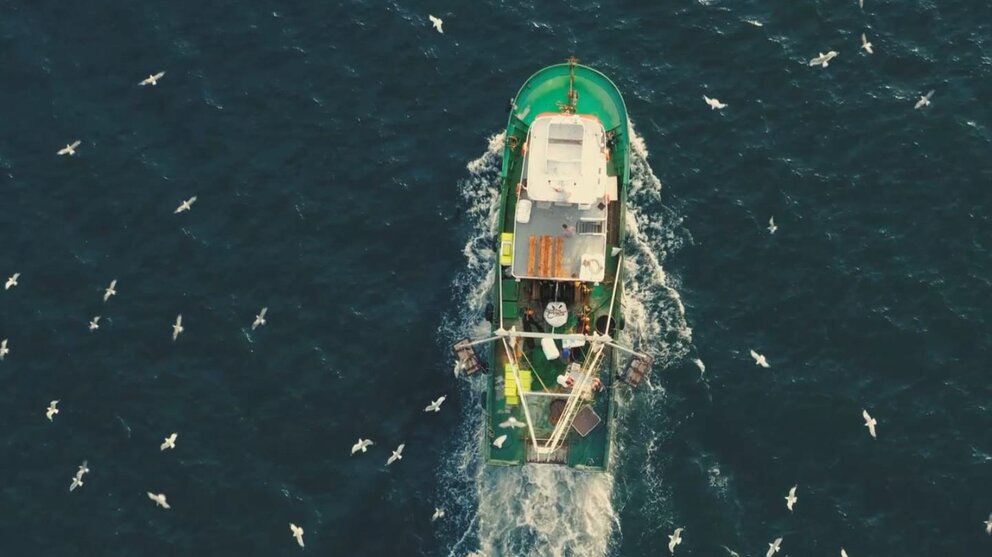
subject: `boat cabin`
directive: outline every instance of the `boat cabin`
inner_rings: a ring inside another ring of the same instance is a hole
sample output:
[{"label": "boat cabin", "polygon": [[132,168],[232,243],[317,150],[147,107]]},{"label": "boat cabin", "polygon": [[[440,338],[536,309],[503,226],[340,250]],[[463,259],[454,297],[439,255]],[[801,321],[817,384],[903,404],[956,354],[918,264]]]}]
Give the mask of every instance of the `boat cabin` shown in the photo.
[{"label": "boat cabin", "polygon": [[617,199],[617,177],[607,175],[608,150],[604,127],[598,119],[589,115],[550,113],[537,116],[529,129],[524,154],[522,178],[515,207],[511,275],[518,279],[596,282],[603,281],[606,273],[607,221],[609,202]]}]

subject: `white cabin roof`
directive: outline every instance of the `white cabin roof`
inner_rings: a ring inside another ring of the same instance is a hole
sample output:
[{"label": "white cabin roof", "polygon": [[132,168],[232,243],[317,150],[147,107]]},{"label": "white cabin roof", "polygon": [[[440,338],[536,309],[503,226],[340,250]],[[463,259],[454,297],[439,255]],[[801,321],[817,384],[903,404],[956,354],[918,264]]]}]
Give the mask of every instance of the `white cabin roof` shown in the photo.
[{"label": "white cabin roof", "polygon": [[531,125],[527,143],[528,147],[526,171],[528,197],[535,201],[589,205],[603,198],[607,188],[605,130],[597,118],[586,115],[549,114],[538,116]]}]

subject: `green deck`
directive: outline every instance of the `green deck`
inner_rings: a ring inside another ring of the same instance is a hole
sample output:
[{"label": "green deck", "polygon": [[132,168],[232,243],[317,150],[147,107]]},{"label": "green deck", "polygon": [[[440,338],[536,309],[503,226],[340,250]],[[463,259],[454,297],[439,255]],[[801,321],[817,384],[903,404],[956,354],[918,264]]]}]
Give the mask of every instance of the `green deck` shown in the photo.
[{"label": "green deck", "polygon": [[[610,202],[606,276],[600,284],[582,283],[589,292],[569,299],[569,322],[554,331],[560,333],[580,332],[580,315],[586,314],[592,323],[609,311],[620,258],[612,255],[612,248],[622,246],[624,235],[624,211],[629,181],[629,145],[627,113],[622,97],[613,83],[602,74],[588,67],[576,65],[574,89],[578,94],[574,109],[576,114],[596,116],[614,136],[607,174],[618,177],[618,199]],[[496,241],[498,246],[501,232],[513,232],[513,217],[516,201],[515,188],[521,178],[523,156],[521,150],[530,125],[539,114],[562,111],[567,102],[570,83],[570,64],[560,64],[545,68],[529,78],[518,93],[508,122],[502,169],[500,228]],[[488,411],[487,430],[484,446],[487,463],[494,465],[521,465],[528,461],[526,448],[530,444],[528,429],[503,429],[498,426],[511,415],[525,422],[521,405],[508,405],[504,389],[504,365],[508,358],[501,343],[497,342],[491,352],[489,364],[487,407]],[[565,442],[567,466],[604,470],[609,467],[616,388],[624,388],[617,380],[616,352],[608,348],[598,376],[605,388],[588,403],[602,421],[583,438],[571,427]],[[492,300],[495,311],[493,329],[514,327],[524,331],[524,317],[527,310],[537,311],[537,320],[543,323],[536,300],[532,295],[535,281],[506,278],[497,259],[497,277],[502,277],[493,289]],[[547,361],[538,340],[524,343],[522,369],[533,369],[532,392],[559,392],[563,390],[555,381],[567,365],[561,360]],[[547,421],[548,406],[540,402],[551,398],[531,395],[531,415],[539,438],[552,427]],[[612,321],[621,328],[620,302],[623,288],[618,286]],[[492,441],[501,434],[509,435],[502,448],[492,447]],[[587,353],[590,347],[587,343],[580,352]]]}]

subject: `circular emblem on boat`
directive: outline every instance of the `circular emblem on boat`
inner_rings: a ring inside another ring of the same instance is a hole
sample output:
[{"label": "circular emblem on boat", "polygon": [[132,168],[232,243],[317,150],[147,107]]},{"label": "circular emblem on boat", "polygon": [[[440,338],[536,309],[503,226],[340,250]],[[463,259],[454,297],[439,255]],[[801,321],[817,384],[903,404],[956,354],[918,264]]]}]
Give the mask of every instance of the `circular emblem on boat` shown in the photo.
[{"label": "circular emblem on boat", "polygon": [[544,318],[547,323],[553,327],[559,327],[564,326],[568,318],[568,311],[565,303],[560,301],[553,301],[548,303],[544,312]]}]

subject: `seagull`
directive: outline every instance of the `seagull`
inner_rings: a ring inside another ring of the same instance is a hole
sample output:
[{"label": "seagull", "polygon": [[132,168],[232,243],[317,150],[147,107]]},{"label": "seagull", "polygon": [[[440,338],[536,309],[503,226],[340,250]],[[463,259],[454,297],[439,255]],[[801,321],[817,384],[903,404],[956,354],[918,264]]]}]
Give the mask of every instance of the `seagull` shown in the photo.
[{"label": "seagull", "polygon": [[303,538],[304,532],[303,528],[296,525],[290,522],[290,525],[292,535],[296,540],[300,547],[303,548],[304,544]]},{"label": "seagull", "polygon": [[840,54],[836,51],[830,51],[825,54],[821,52],[818,56],[814,58],[809,61],[809,66],[814,66],[819,65],[825,68],[828,66],[830,60],[831,60]]},{"label": "seagull", "polygon": [[769,543],[769,549],[766,554],[766,557],[771,557],[780,550],[780,545],[783,540],[781,537],[776,539],[771,543]]},{"label": "seagull", "polygon": [[3,339],[0,343],[0,360],[1,362],[9,352],[7,345],[9,339]]},{"label": "seagull", "polygon": [[267,312],[267,307],[263,307],[258,315],[256,315],[255,319],[252,325],[252,330],[254,330],[258,327],[266,324],[265,316]]},{"label": "seagull", "polygon": [[102,316],[95,316],[89,323],[88,327],[90,331],[94,331],[98,329],[99,327],[98,323],[101,317]]},{"label": "seagull", "polygon": [[759,21],[752,19],[747,19],[746,22],[756,27],[763,27],[763,23]]},{"label": "seagull", "polygon": [[81,144],[81,140],[77,140],[72,143],[67,145],[56,153],[59,155],[71,155],[69,156],[75,155],[75,149]]},{"label": "seagull", "polygon": [[182,316],[183,315],[179,314],[174,325],[172,326],[173,330],[172,338],[174,342],[183,331],[184,333],[184,329],[182,326]]},{"label": "seagull", "polygon": [[870,416],[867,410],[863,410],[863,417],[865,421],[865,425],[869,430],[870,435],[874,438],[877,438],[876,431],[877,420]]},{"label": "seagull", "polygon": [[74,491],[75,489],[83,485],[82,476],[81,474],[77,474],[72,480],[69,489],[70,492]]},{"label": "seagull", "polygon": [[116,289],[117,280],[115,279],[111,281],[109,286],[105,289],[104,298],[103,297],[104,302],[108,302],[109,298],[117,294]]},{"label": "seagull", "polygon": [[730,556],[731,557],[740,557],[738,553],[732,550],[728,547],[723,545],[720,547],[722,547],[727,551]]},{"label": "seagull", "polygon": [[914,109],[919,109],[930,105],[931,104],[930,100],[935,92],[934,90],[930,90],[926,95],[920,97],[920,99],[915,103]]},{"label": "seagull", "polygon": [[360,450],[363,453],[367,452],[367,448],[374,443],[369,439],[365,439],[359,438],[359,440],[354,444],[352,448],[351,453],[353,455]]},{"label": "seagull", "polygon": [[181,203],[174,212],[176,214],[186,211],[190,210],[193,203],[197,200],[197,196],[194,196],[186,200]]},{"label": "seagull", "polygon": [[765,368],[769,368],[770,366],[765,356],[758,353],[751,348],[750,354],[755,361],[755,364]]},{"label": "seagull", "polygon": [[988,520],[984,522],[985,528],[988,535],[992,535],[992,513],[990,513],[989,518]]},{"label": "seagull", "polygon": [[510,416],[507,420],[499,424],[499,428],[521,428],[526,427],[526,424],[518,420],[514,416]]},{"label": "seagull", "polygon": [[13,287],[18,285],[17,281],[21,273],[15,273],[10,277],[8,278],[5,284],[5,290],[8,290]]},{"label": "seagull", "polygon": [[841,549],[841,557],[848,557],[847,553],[843,547]]},{"label": "seagull", "polygon": [[674,554],[675,547],[681,543],[681,532],[685,529],[680,527],[675,530],[674,533],[668,536],[670,540],[668,546],[670,553]]},{"label": "seagull", "polygon": [[790,511],[793,511],[793,505],[797,502],[798,498],[796,496],[796,492],[797,486],[793,486],[789,491],[788,496],[784,497],[787,502],[787,507]]},{"label": "seagull", "polygon": [[722,103],[717,99],[713,98],[703,95],[704,100],[712,109],[716,109],[721,110],[727,107],[729,105]]},{"label": "seagull", "polygon": [[167,502],[165,494],[154,494],[150,492],[147,492],[148,498],[154,501],[156,505],[161,507],[165,509],[169,509],[171,508]]},{"label": "seagull", "polygon": [[700,371],[700,375],[702,376],[705,372],[706,367],[705,366],[704,362],[700,359],[697,358],[692,360],[693,362]]},{"label": "seagull", "polygon": [[498,437],[493,441],[492,445],[497,448],[502,448],[503,445],[507,439],[507,435],[503,434]]},{"label": "seagull", "polygon": [[52,423],[54,415],[59,413],[58,407],[56,407],[60,400],[52,400],[50,404],[46,411],[46,416]]},{"label": "seagull", "polygon": [[153,86],[157,85],[157,81],[161,79],[165,75],[164,71],[154,74],[148,76],[148,77],[140,82],[139,83],[140,86],[152,85]]},{"label": "seagull", "polygon": [[772,216],[769,220],[769,224],[767,228],[770,234],[774,234],[777,230],[777,225],[775,225],[774,221],[774,217]]},{"label": "seagull", "polygon": [[872,49],[873,45],[867,39],[865,34],[863,33],[861,37],[862,41],[862,46],[860,47],[869,54],[874,54]]},{"label": "seagull", "polygon": [[391,455],[387,461],[387,465],[391,465],[394,462],[402,459],[402,454],[405,444],[400,444],[396,450],[392,451]]},{"label": "seagull", "polygon": [[441,508],[435,507],[435,510],[431,519],[432,523],[433,522],[445,516],[445,511]]},{"label": "seagull", "polygon": [[178,434],[173,432],[172,434],[165,438],[163,442],[160,447],[160,451],[163,451],[167,449],[175,449],[175,442],[177,438]]},{"label": "seagull", "polygon": [[424,412],[439,412],[442,404],[446,399],[446,396],[441,396],[426,407],[425,406]]},{"label": "seagull", "polygon": [[432,15],[428,15],[429,19],[433,26],[439,33],[443,34],[443,28],[442,30],[443,21],[439,18]]}]

